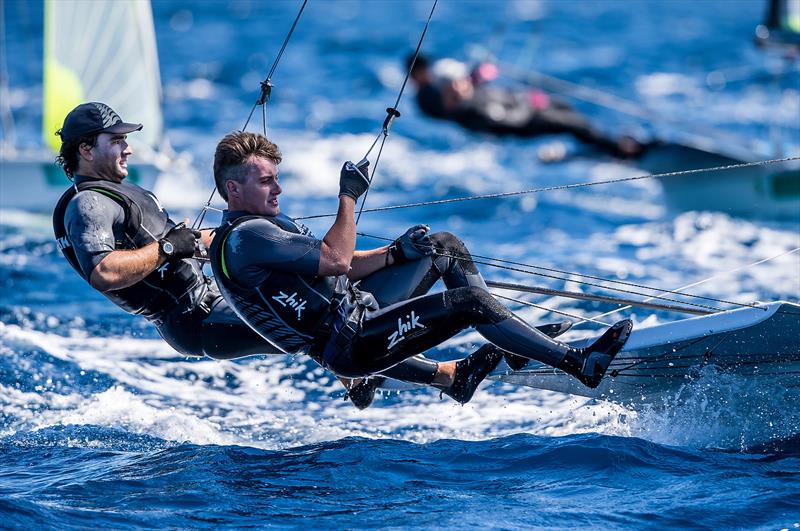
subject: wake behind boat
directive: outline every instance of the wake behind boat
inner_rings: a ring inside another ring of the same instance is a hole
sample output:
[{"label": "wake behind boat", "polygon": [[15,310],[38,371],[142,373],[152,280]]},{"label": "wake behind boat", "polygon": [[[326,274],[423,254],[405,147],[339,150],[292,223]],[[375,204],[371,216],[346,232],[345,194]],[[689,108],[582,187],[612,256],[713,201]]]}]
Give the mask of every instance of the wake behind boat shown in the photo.
[{"label": "wake behind boat", "polygon": [[[599,387],[590,389],[564,373],[534,361],[518,372],[501,366],[490,378],[504,382],[628,404],[649,404],[659,397],[678,391],[681,387],[699,377],[709,368],[734,376],[777,384],[787,388],[800,386],[800,305],[787,302],[773,302],[765,304],[715,313],[645,328],[635,328],[624,348],[616,357]],[[584,347],[596,338],[572,342],[576,347]]]}]

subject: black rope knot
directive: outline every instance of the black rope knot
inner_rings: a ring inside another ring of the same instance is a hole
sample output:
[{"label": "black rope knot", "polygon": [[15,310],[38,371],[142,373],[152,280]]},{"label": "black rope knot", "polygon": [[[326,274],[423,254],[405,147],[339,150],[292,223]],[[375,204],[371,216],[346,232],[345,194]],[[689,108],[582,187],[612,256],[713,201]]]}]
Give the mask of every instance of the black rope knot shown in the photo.
[{"label": "black rope knot", "polygon": [[267,79],[260,82],[261,89],[261,93],[256,105],[263,105],[267,103],[270,99],[273,86],[271,79]]},{"label": "black rope knot", "polygon": [[383,126],[383,130],[384,134],[388,134],[388,131],[394,119],[400,117],[401,113],[397,109],[393,107],[386,108],[387,116],[384,121]]}]

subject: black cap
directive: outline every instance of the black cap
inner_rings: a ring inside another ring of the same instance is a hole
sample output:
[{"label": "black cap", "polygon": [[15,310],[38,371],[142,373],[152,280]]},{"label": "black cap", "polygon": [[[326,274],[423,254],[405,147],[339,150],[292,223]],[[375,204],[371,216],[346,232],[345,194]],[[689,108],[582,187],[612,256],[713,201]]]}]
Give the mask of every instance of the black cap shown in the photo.
[{"label": "black cap", "polygon": [[126,134],[143,129],[141,124],[124,123],[116,112],[104,103],[91,102],[80,105],[68,113],[61,128],[58,133],[63,141],[74,140],[101,133]]},{"label": "black cap", "polygon": [[412,69],[412,72],[421,69],[426,69],[430,67],[430,60],[427,56],[420,52],[416,57],[415,61],[415,55],[416,54],[412,53],[406,57],[406,69]]}]

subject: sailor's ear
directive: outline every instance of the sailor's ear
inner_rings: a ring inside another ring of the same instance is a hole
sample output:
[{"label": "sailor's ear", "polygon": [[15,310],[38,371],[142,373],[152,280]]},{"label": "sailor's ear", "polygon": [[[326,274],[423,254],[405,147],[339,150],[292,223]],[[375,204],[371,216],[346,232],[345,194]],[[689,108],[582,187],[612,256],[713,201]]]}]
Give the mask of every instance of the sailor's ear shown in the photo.
[{"label": "sailor's ear", "polygon": [[78,147],[78,152],[80,157],[88,161],[93,161],[92,145],[87,143],[81,143]]},{"label": "sailor's ear", "polygon": [[231,180],[226,180],[224,185],[227,193],[228,197],[239,197],[239,191],[238,182]]}]

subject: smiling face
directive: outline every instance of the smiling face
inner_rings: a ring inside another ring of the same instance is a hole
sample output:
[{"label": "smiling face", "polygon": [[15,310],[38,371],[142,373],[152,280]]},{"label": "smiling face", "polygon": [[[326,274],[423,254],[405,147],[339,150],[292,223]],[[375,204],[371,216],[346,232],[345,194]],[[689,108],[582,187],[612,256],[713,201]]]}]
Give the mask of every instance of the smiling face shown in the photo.
[{"label": "smiling face", "polygon": [[226,190],[228,195],[228,208],[233,211],[239,210],[258,215],[271,216],[277,216],[280,212],[278,197],[282,191],[278,181],[278,166],[272,161],[262,157],[252,156],[241,166],[229,169],[229,178],[225,183]]},{"label": "smiling face", "polygon": [[80,159],[77,173],[88,176],[96,177],[115,182],[121,182],[128,174],[127,158],[134,153],[127,142],[127,134],[100,133],[95,146],[83,144],[79,147]]}]

